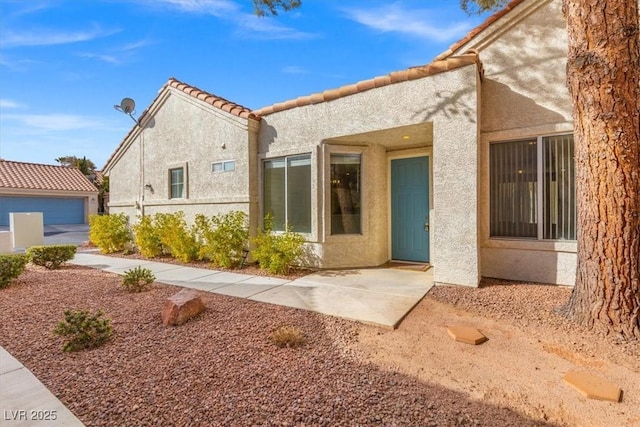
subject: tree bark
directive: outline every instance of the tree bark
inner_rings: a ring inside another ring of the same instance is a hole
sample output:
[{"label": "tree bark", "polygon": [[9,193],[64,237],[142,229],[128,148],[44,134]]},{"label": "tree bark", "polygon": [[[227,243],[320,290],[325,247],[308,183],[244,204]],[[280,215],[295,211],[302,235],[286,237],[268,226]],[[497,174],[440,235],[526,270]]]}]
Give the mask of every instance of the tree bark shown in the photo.
[{"label": "tree bark", "polygon": [[563,0],[563,9],[567,22],[569,45],[567,68],[567,82],[573,102],[574,134],[576,161],[576,190],[578,217],[578,246],[576,283],[569,301],[559,311],[578,322],[607,334],[614,334],[624,339],[640,339],[640,68],[638,0]]}]

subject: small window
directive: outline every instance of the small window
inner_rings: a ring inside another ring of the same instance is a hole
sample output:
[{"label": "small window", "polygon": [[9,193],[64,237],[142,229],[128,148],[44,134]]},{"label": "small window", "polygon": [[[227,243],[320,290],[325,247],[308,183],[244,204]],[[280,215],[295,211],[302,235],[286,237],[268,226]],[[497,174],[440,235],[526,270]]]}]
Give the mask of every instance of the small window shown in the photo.
[{"label": "small window", "polygon": [[360,154],[331,154],[330,160],[331,215],[331,235],[344,234],[361,234],[361,158]]},{"label": "small window", "polygon": [[185,196],[184,167],[169,169],[170,189],[170,199],[179,198],[184,198]]},{"label": "small window", "polygon": [[216,173],[223,172],[230,172],[235,171],[235,160],[229,160],[231,161],[226,161],[216,162],[212,163],[212,172]]}]

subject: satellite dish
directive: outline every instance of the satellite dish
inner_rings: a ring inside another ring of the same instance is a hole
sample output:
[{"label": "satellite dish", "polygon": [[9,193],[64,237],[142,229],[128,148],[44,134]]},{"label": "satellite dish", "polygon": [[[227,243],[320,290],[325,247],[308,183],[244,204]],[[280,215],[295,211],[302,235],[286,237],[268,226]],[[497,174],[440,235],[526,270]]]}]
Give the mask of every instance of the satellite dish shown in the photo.
[{"label": "satellite dish", "polygon": [[133,99],[129,98],[123,98],[120,104],[120,108],[124,113],[128,114],[132,114],[135,110],[135,103]]}]

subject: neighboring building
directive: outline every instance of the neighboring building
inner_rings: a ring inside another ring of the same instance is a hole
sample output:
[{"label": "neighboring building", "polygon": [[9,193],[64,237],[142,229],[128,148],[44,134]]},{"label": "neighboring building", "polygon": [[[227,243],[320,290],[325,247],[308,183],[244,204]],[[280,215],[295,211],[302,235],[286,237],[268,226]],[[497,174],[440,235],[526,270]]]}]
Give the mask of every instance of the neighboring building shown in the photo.
[{"label": "neighboring building", "polygon": [[307,237],[308,263],[323,268],[378,266],[391,259],[432,263],[436,282],[477,286],[482,276],[572,285],[575,277],[576,249],[576,219],[571,104],[565,82],[567,38],[560,0],[515,0],[431,63],[253,111],[171,78],[141,117],[105,165],[104,172],[110,176],[110,211],[135,215],[183,210],[189,219],[199,212],[209,215],[237,209],[248,212],[252,232],[267,212],[273,214],[277,230],[287,223]]},{"label": "neighboring building", "polygon": [[0,160],[0,226],[9,226],[9,212],[43,212],[44,225],[67,224],[88,224],[88,215],[97,213],[98,201],[98,190],[77,168]]}]

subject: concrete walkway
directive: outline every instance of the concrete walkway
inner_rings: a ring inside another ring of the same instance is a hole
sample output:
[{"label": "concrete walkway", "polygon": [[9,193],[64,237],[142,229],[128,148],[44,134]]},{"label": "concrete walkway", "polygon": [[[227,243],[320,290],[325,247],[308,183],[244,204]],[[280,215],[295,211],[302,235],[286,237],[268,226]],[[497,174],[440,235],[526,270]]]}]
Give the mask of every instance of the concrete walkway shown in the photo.
[{"label": "concrete walkway", "polygon": [[42,426],[83,426],[79,419],[70,411],[25,367],[2,347],[0,349],[0,425],[15,427]]},{"label": "concrete walkway", "polygon": [[390,328],[395,328],[406,315],[423,297],[433,285],[432,270],[423,272],[384,268],[322,271],[295,280],[291,280],[188,267],[160,262],[105,256],[94,253],[80,252],[70,263],[104,270],[119,274],[138,266],[152,270],[157,282],[189,288],[262,302],[297,308]]},{"label": "concrete walkway", "polygon": [[[150,269],[156,277],[157,282],[274,304],[298,308],[395,329],[400,322],[423,297],[433,285],[432,270],[423,272],[394,269],[365,269],[322,271],[295,280],[291,280],[188,267],[172,264],[105,256],[94,253],[79,252],[70,263],[121,274],[130,269],[139,266]],[[13,427],[34,426],[79,426],[83,425],[32,373],[0,346],[0,425]],[[42,420],[46,416],[50,420]]]}]

